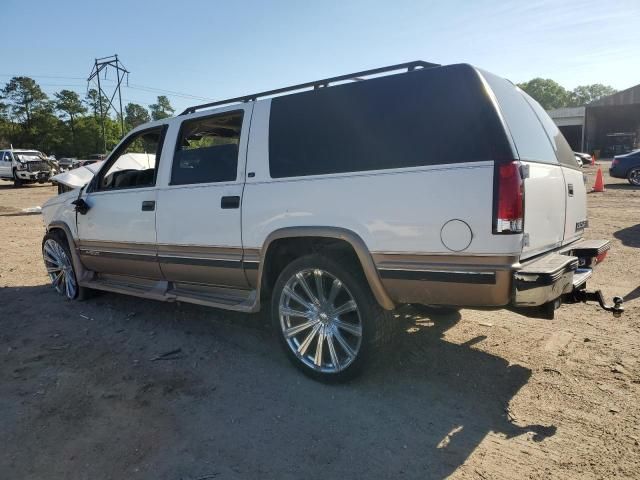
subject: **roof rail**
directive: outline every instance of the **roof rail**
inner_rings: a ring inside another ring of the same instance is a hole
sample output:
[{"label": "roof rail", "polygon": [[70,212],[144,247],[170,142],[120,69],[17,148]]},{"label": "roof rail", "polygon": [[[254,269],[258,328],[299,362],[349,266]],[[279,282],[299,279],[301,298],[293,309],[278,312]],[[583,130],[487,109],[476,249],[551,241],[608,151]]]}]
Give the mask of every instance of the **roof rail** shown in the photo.
[{"label": "roof rail", "polygon": [[261,97],[269,96],[313,87],[315,89],[327,87],[334,82],[349,80],[360,81],[365,79],[363,77],[405,69],[409,72],[419,68],[430,68],[442,66],[439,64],[431,63],[423,61],[414,61],[410,62],[372,69],[334,77],[328,78],[291,86],[239,97],[203,104],[192,106],[183,111],[180,115],[186,115],[204,109],[233,103],[254,101]]}]

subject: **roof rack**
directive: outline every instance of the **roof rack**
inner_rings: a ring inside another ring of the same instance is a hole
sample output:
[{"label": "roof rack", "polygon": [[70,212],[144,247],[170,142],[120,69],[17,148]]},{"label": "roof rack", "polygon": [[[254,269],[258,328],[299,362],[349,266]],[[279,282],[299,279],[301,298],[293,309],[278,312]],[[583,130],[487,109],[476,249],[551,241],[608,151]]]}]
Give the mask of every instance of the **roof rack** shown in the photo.
[{"label": "roof rack", "polygon": [[254,94],[203,104],[192,106],[183,111],[180,115],[190,114],[203,109],[234,103],[255,101],[259,98],[313,87],[315,89],[327,87],[332,83],[340,81],[350,80],[359,81],[365,80],[363,77],[405,69],[409,72],[419,68],[430,68],[442,66],[439,64],[431,63],[423,61],[415,61],[383,67],[324,79],[277,89],[262,92]]}]

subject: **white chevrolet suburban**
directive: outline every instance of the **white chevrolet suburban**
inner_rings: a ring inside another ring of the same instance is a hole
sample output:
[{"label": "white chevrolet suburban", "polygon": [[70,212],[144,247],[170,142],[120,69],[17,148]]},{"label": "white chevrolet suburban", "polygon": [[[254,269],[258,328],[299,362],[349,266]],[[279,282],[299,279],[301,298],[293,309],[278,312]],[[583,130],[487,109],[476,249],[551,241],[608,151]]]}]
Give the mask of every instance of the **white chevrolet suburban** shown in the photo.
[{"label": "white chevrolet suburban", "polygon": [[36,150],[14,149],[9,149],[5,150],[0,150],[0,179],[14,181],[14,186],[19,187],[25,184],[38,182],[43,183],[49,181],[52,170],[44,154]]},{"label": "white chevrolet suburban", "polygon": [[43,241],[44,261],[55,290],[69,299],[82,298],[90,288],[167,301],[180,301],[254,313],[267,305],[285,351],[296,366],[312,377],[329,381],[352,377],[373,353],[392,338],[395,307],[405,303],[517,309],[532,316],[551,317],[561,303],[595,300],[618,316],[622,310],[620,299],[607,306],[599,292],[588,292],[585,285],[596,264],[604,259],[610,242],[581,239],[587,223],[585,181],[568,144],[541,106],[508,81],[468,65],[441,66],[424,62],[411,62],[189,108],[179,116],[139,126],[122,140],[87,184],[49,200],[42,209],[47,231]]}]

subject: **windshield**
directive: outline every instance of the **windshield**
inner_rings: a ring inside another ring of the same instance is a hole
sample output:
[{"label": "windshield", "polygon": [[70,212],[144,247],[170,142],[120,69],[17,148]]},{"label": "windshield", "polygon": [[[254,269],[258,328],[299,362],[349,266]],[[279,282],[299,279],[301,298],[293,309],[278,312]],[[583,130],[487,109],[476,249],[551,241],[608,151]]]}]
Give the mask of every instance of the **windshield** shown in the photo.
[{"label": "windshield", "polygon": [[18,160],[22,162],[37,161],[41,160],[42,156],[41,152],[37,152],[32,152],[14,153]]}]

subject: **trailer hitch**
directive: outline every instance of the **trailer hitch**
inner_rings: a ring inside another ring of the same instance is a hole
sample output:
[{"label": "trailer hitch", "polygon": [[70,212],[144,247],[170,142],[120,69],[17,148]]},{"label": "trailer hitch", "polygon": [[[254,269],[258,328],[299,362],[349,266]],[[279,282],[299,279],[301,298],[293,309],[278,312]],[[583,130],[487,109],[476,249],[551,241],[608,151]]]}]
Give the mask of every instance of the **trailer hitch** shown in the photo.
[{"label": "trailer hitch", "polygon": [[570,300],[574,302],[581,302],[585,303],[591,301],[597,301],[602,309],[606,311],[612,312],[614,317],[619,318],[624,311],[623,302],[623,298],[618,296],[613,296],[613,305],[609,305],[605,303],[605,300],[601,290],[589,291],[583,289],[581,290],[576,290],[570,294]]}]

